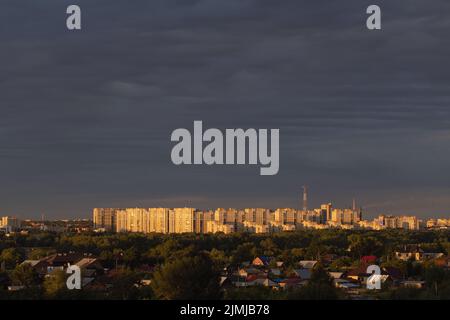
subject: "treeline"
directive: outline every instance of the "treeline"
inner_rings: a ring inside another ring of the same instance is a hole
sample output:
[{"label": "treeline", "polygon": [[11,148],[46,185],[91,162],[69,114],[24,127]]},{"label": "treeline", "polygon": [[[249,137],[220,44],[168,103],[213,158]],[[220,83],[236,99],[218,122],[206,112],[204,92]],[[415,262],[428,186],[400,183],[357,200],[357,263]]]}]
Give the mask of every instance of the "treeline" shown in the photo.
[{"label": "treeline", "polygon": [[264,255],[277,257],[285,261],[301,259],[317,259],[321,254],[328,253],[356,258],[366,255],[375,255],[379,257],[386,257],[392,254],[394,250],[408,244],[418,244],[426,251],[441,252],[448,254],[450,247],[449,237],[450,231],[419,231],[415,232],[399,230],[373,231],[320,230],[307,230],[303,231],[266,234],[235,233],[230,235],[220,234],[173,234],[169,235],[155,234],[144,235],[131,233],[105,234],[90,233],[82,234],[59,234],[47,232],[40,232],[23,235],[18,234],[11,237],[0,236],[0,252],[8,248],[15,248],[25,254],[23,248],[41,248],[30,254],[34,257],[45,254],[46,250],[62,252],[73,251],[90,253],[99,257],[104,260],[111,260],[119,253],[123,254],[123,258],[130,263],[161,263],[181,250],[193,253],[201,251],[212,251],[219,252],[231,259],[230,263],[237,263],[252,259],[258,255]]}]

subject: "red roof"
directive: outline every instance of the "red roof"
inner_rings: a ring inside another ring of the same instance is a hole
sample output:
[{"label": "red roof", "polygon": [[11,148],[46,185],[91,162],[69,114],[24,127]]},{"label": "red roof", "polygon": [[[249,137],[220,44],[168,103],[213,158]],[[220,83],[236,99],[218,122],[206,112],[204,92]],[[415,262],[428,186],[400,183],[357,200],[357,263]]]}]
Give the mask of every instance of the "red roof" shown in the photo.
[{"label": "red roof", "polygon": [[367,263],[371,262],[375,262],[377,259],[377,257],[372,255],[368,255],[370,256],[363,256],[361,259],[361,261]]},{"label": "red roof", "polygon": [[296,277],[292,277],[290,278],[285,279],[281,281],[280,282],[280,283],[289,284],[297,284],[301,282],[302,280],[300,278]]},{"label": "red roof", "polygon": [[258,279],[267,279],[267,276],[265,275],[261,275],[251,274],[246,277],[246,282],[250,282],[254,281]]}]

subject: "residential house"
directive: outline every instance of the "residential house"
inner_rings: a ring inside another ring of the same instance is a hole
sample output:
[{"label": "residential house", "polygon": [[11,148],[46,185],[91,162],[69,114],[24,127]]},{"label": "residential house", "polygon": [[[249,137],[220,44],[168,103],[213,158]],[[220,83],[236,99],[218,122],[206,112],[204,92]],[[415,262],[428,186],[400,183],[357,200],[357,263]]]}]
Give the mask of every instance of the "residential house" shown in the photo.
[{"label": "residential house", "polygon": [[421,249],[419,245],[407,245],[409,246],[404,246],[404,248],[395,252],[395,255],[397,259],[405,261],[412,260],[418,261],[420,262],[431,259],[435,259],[440,258],[444,256],[444,253],[436,252],[426,252],[422,249]]},{"label": "residential house", "polygon": [[347,273],[347,279],[351,279],[359,282],[360,283],[367,283],[367,279],[373,274],[370,274],[366,272],[366,268],[362,267],[363,268],[359,268],[351,270]]}]

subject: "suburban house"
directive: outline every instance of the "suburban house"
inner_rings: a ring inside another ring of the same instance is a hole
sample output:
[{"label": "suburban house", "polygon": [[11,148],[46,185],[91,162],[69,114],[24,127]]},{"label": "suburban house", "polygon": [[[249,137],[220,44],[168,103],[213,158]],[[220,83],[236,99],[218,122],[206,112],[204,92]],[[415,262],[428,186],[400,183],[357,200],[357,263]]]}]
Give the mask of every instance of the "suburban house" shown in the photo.
[{"label": "suburban house", "polygon": [[362,267],[363,268],[359,268],[349,271],[347,275],[347,278],[350,279],[357,281],[361,283],[367,283],[367,279],[373,274],[370,274],[366,272],[366,268]]},{"label": "suburban house", "polygon": [[435,259],[440,258],[444,256],[444,253],[428,252],[426,252],[422,249],[421,249],[419,245],[410,245],[406,246],[402,249],[395,252],[395,255],[397,259],[405,261],[412,260],[419,261],[423,261],[431,259]]}]

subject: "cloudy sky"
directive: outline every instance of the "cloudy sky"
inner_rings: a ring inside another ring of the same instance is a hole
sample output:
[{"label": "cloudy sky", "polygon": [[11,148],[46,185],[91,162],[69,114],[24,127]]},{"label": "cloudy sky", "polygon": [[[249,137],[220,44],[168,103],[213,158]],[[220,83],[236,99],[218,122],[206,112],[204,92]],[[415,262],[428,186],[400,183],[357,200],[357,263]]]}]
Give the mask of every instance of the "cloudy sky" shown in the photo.
[{"label": "cloudy sky", "polygon": [[[350,206],[354,196],[368,218],[379,213],[450,217],[450,2],[446,0],[375,1],[382,9],[382,31],[366,30],[366,8],[374,1],[228,0],[70,0],[2,0],[0,4],[0,214],[34,218],[44,214],[50,218],[90,217],[92,207],[162,206],[225,207],[298,207],[301,185],[309,185],[311,206],[330,201],[336,206]],[[182,127],[191,128],[194,120],[202,120],[205,127],[228,128],[280,128],[280,170],[277,176],[260,176],[258,166],[174,166],[170,159],[172,130]],[[82,8],[82,31],[71,32],[66,29],[66,6],[77,3]]]}]

